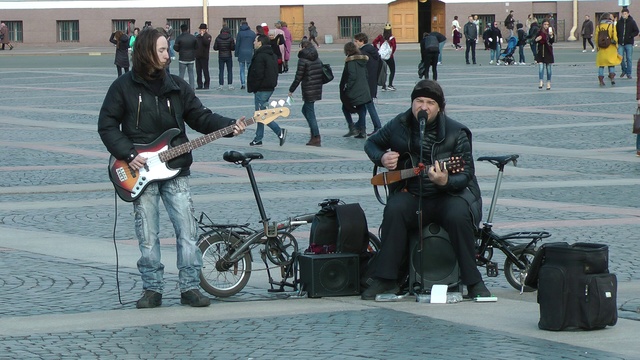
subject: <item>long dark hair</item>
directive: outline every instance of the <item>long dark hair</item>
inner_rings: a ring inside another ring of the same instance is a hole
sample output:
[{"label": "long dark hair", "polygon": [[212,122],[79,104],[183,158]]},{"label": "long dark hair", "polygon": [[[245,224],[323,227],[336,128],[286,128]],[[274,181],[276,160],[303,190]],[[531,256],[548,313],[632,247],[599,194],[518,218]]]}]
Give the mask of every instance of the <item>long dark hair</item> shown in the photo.
[{"label": "long dark hair", "polygon": [[132,57],[133,71],[139,76],[144,79],[149,80],[157,77],[159,72],[161,77],[165,73],[164,69],[165,65],[163,65],[158,57],[156,48],[157,40],[164,35],[157,29],[151,28],[143,29],[136,38]]},{"label": "long dark hair", "polygon": [[390,29],[384,29],[383,32],[383,38],[388,41],[391,38],[392,34],[392,30]]}]

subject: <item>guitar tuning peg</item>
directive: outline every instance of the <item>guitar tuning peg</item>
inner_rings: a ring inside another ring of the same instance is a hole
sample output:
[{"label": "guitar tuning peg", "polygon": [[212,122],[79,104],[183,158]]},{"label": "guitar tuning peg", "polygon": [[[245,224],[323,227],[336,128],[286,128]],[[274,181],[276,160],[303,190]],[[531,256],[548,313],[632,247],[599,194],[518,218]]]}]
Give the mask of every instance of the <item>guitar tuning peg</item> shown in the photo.
[{"label": "guitar tuning peg", "polygon": [[281,99],[278,101],[278,105],[282,107],[285,103],[285,100]]},{"label": "guitar tuning peg", "polygon": [[275,100],[271,102],[270,105],[271,107],[275,108],[277,106],[277,102]]}]

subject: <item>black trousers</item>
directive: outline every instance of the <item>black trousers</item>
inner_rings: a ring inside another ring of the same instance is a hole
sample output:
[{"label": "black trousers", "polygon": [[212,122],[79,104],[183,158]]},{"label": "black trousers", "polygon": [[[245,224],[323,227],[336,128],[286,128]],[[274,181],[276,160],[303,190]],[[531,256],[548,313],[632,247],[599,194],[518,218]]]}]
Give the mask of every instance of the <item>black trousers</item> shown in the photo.
[{"label": "black trousers", "polygon": [[423,63],[424,61],[425,71],[425,79],[429,79],[429,69],[432,68],[433,75],[432,80],[438,81],[436,80],[438,79],[437,66],[439,53],[435,52],[431,52],[429,53],[425,53],[424,56]]},{"label": "black trousers", "polygon": [[[197,85],[198,88],[209,88],[210,84],[209,65],[209,58],[196,58],[195,63],[196,67]],[[203,80],[203,73],[204,75],[204,83]]]},{"label": "black trousers", "polygon": [[466,63],[469,64],[469,53],[471,49],[472,56],[472,60],[473,64],[476,64],[476,40],[471,40],[467,39],[466,42],[466,46],[465,55]]},{"label": "black trousers", "polygon": [[[482,280],[482,276],[477,268],[475,257],[475,229],[467,202],[459,197],[445,194],[436,198],[422,200],[422,215],[423,227],[434,221],[445,229],[448,233],[457,256],[461,274],[462,283],[466,285],[472,285]],[[385,206],[383,221],[381,227],[381,236],[382,246],[378,255],[377,265],[374,276],[384,279],[398,279],[399,274],[407,271],[400,269],[409,250],[409,235],[412,231],[421,234],[421,229],[418,229],[418,219],[417,214],[419,199],[406,191],[392,195]]]}]

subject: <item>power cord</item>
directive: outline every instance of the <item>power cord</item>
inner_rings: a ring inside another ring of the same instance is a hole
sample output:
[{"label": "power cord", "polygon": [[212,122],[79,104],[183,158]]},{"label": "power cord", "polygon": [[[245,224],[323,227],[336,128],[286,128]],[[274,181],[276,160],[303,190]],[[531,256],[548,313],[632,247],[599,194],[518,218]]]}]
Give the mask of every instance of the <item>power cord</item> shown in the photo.
[{"label": "power cord", "polygon": [[121,296],[120,284],[119,275],[119,257],[116,239],[117,220],[118,212],[118,201],[117,192],[114,191],[114,222],[112,236],[115,251],[116,269],[116,282],[118,298],[119,303],[124,306],[125,305],[133,303],[133,301],[125,303],[123,303]]}]

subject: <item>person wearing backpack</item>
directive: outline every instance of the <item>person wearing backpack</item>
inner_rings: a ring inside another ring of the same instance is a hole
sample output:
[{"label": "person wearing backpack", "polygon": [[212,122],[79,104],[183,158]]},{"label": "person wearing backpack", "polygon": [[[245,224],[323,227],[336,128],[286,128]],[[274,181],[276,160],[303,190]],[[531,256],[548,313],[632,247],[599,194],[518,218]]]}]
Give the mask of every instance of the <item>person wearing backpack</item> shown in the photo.
[{"label": "person wearing backpack", "polygon": [[425,67],[425,79],[429,79],[429,68],[432,68],[433,72],[433,80],[437,81],[438,76],[437,72],[437,68],[439,51],[439,45],[438,41],[436,37],[433,33],[426,33],[421,42],[421,59]]},{"label": "person wearing backpack", "polygon": [[531,19],[531,25],[529,29],[527,37],[534,59],[534,65],[535,63],[535,59],[537,52],[537,44],[535,40],[536,37],[540,29],[536,18]]},{"label": "person wearing backpack", "polygon": [[634,19],[629,15],[629,11],[627,8],[623,8],[621,15],[621,19],[619,19],[616,25],[616,31],[618,35],[618,54],[622,55],[622,60],[621,64],[622,70],[620,77],[622,78],[626,76],[628,79],[632,79],[632,59],[633,55],[634,39],[640,32]]},{"label": "person wearing backpack", "polygon": [[[596,28],[597,49],[596,60],[596,66],[598,66],[598,76],[599,86],[605,86],[604,79],[604,66],[608,67],[608,76],[612,85],[615,85],[615,66],[621,64],[622,57],[618,54],[617,47],[617,43],[618,39],[617,32],[609,13],[603,13],[600,19],[600,22]],[[603,40],[608,37],[609,46],[603,46],[607,43]]]},{"label": "person wearing backpack", "polygon": [[526,36],[525,32],[523,28],[524,26],[521,22],[516,25],[517,29],[518,43],[517,43],[519,51],[519,61],[521,65],[526,65],[526,62],[524,52],[524,47],[526,43]]},{"label": "person wearing backpack", "polygon": [[389,86],[386,85],[386,80],[383,86],[382,91],[394,91],[397,89],[393,86],[393,82],[395,75],[395,65],[394,54],[396,50],[396,40],[392,33],[392,28],[390,23],[385,24],[383,33],[377,36],[372,43],[379,51],[384,46],[386,42],[391,49],[391,53],[386,60],[381,52],[381,57],[389,68]]}]

